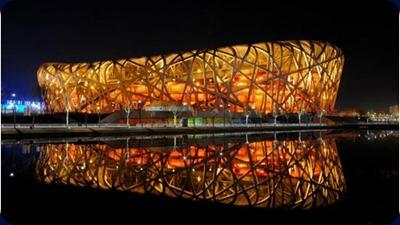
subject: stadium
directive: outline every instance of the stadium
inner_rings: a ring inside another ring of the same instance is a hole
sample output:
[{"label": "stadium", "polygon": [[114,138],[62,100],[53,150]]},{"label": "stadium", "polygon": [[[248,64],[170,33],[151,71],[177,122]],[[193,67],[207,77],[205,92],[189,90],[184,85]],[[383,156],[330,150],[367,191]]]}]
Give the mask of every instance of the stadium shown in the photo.
[{"label": "stadium", "polygon": [[38,70],[38,81],[45,94],[45,100],[51,112],[73,111],[78,112],[94,112],[97,107],[103,112],[113,112],[124,108],[128,104],[133,108],[141,102],[146,106],[156,102],[165,102],[181,104],[186,104],[198,110],[210,110],[224,108],[236,112],[242,112],[246,110],[254,110],[265,113],[280,110],[288,112],[295,112],[302,109],[306,111],[318,111],[323,110],[330,111],[334,109],[344,58],[341,50],[331,44],[315,41],[282,41],[226,47],[213,50],[199,50],[160,56],[136,58],[102,62],[69,64],[61,63],[44,63]]},{"label": "stadium", "polygon": [[162,118],[161,122],[171,117],[172,113],[160,114],[160,111],[180,111],[182,116],[185,111],[202,113],[203,118],[213,113],[220,114],[227,112],[235,114],[238,119],[242,115],[264,115],[278,113],[328,113],[334,110],[344,59],[342,51],[334,45],[319,41],[277,41],[246,45],[239,45],[214,49],[196,50],[166,55],[87,63],[46,63],[40,66],[37,73],[39,84],[43,92],[45,103],[50,112],[106,113],[121,112],[122,119],[124,110],[157,111],[157,115],[147,116]]}]

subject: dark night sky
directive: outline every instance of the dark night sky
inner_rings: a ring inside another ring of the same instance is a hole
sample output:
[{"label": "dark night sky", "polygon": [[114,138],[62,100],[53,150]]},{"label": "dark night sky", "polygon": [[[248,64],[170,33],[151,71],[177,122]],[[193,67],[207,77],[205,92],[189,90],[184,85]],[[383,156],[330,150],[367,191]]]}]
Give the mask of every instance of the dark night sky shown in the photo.
[{"label": "dark night sky", "polygon": [[2,11],[2,89],[6,92],[15,91],[20,97],[40,99],[35,71],[41,63],[50,61],[77,62],[124,58],[173,52],[193,49],[221,47],[227,45],[279,40],[307,39],[328,41],[341,48],[345,56],[345,64],[337,102],[337,109],[352,108],[386,110],[389,105],[397,104],[399,91],[398,50],[398,11],[392,3],[382,0],[377,0],[370,3],[366,1],[356,6],[338,2],[331,4],[320,0],[319,4],[305,3],[277,3],[261,4],[259,0],[246,0],[241,3],[233,1],[200,1],[196,3],[187,1],[158,1],[148,0],[128,5],[122,1],[113,0],[107,4],[91,1],[32,1],[14,0],[5,5]]}]

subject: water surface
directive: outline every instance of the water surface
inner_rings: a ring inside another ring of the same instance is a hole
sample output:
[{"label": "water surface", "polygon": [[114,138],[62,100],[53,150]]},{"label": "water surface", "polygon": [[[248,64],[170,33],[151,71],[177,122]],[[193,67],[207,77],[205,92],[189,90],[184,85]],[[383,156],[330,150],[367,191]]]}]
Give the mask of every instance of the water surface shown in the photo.
[{"label": "water surface", "polygon": [[11,223],[38,222],[56,223],[58,218],[74,223],[79,216],[79,221],[101,222],[106,219],[97,215],[105,215],[114,222],[123,221],[125,217],[111,215],[135,215],[138,220],[142,212],[160,215],[157,219],[162,219],[161,215],[179,215],[197,219],[199,215],[217,215],[224,221],[249,221],[262,218],[281,223],[305,222],[310,223],[335,223],[350,222],[360,224],[388,224],[396,218],[398,210],[398,133],[394,131],[317,131],[297,133],[258,133],[164,136],[141,136],[131,137],[43,140],[2,140],[2,216]]}]

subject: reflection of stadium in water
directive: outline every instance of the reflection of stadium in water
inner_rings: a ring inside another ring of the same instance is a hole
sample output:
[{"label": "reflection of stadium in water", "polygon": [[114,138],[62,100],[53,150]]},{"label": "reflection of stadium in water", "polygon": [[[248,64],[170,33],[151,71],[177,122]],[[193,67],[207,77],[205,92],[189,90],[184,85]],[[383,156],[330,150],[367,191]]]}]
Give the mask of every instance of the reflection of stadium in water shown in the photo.
[{"label": "reflection of stadium in water", "polygon": [[229,141],[222,143],[213,140],[206,144],[193,145],[189,144],[183,147],[133,147],[128,141],[126,146],[116,146],[108,144],[46,144],[36,166],[36,176],[40,181],[51,184],[58,183],[104,189],[115,189],[121,191],[129,191],[139,193],[166,194],[166,196],[196,200],[206,200],[235,205],[274,208],[309,208],[331,204],[339,200],[345,188],[345,181],[334,139],[330,138],[324,139],[320,138],[309,140],[272,140],[252,141],[248,143]]}]

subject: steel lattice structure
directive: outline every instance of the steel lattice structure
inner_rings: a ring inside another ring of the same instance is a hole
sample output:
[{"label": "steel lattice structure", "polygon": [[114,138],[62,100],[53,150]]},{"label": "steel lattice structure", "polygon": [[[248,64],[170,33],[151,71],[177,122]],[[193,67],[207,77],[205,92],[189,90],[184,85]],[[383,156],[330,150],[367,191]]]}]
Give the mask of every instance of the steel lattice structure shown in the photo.
[{"label": "steel lattice structure", "polygon": [[302,110],[307,112],[332,111],[334,108],[344,61],[344,57],[340,49],[329,43],[317,41],[279,41],[245,45],[241,45],[221,48],[214,50],[196,50],[180,53],[150,57],[134,58],[112,61],[70,64],[62,63],[44,63],[38,70],[38,79],[40,87],[44,90],[45,101],[50,111],[55,112],[67,111],[86,112],[111,112],[128,107],[135,108],[138,102],[148,105],[158,102],[170,102],[178,104],[187,104],[198,110],[215,110],[228,109],[234,112],[255,111],[265,113],[278,111],[289,112],[298,112]]},{"label": "steel lattice structure", "polygon": [[249,143],[210,144],[202,147],[189,146],[180,148],[175,148],[171,151],[154,151],[149,147],[134,148],[130,147],[122,148],[113,148],[104,144],[79,145],[75,144],[47,144],[36,165],[36,176],[40,181],[51,184],[63,184],[141,193],[161,194],[176,198],[214,201],[226,204],[272,208],[309,208],[331,204],[340,199],[345,189],[345,181],[334,139],[305,140],[296,140],[276,141],[272,140]]}]

